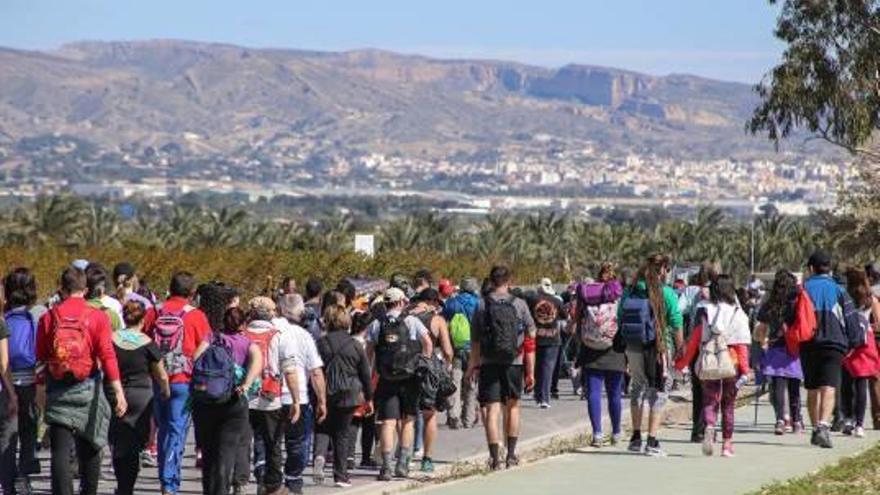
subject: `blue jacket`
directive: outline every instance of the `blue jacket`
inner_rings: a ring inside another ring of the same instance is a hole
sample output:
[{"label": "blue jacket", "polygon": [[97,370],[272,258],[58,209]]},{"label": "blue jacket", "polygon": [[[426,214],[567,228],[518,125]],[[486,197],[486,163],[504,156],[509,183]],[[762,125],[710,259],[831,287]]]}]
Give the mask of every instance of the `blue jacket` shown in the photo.
[{"label": "blue jacket", "polygon": [[474,294],[467,292],[460,292],[460,293],[446,301],[444,305],[443,314],[447,321],[450,321],[455,314],[461,313],[465,314],[469,321],[472,321],[477,308],[479,304],[479,298]]},{"label": "blue jacket", "polygon": [[828,275],[814,275],[805,281],[804,287],[815,308],[817,325],[816,334],[810,344],[816,347],[839,350],[844,353],[865,343],[865,330],[862,326],[852,300],[845,290]]}]

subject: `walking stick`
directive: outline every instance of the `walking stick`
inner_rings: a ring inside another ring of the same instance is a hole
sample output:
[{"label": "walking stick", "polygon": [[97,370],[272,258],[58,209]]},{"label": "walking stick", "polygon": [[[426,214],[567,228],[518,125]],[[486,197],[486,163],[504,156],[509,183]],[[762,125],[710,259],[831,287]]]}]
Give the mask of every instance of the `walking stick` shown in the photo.
[{"label": "walking stick", "polygon": [[754,425],[758,425],[759,403],[760,397],[764,387],[762,374],[756,372],[756,389],[755,398],[754,421]]}]

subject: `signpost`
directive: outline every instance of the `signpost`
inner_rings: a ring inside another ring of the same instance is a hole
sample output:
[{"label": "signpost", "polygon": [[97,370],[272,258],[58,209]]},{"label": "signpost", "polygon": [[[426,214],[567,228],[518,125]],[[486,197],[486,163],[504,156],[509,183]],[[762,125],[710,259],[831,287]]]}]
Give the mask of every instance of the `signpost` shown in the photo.
[{"label": "signpost", "polygon": [[356,234],[354,241],[354,249],[356,253],[361,253],[369,257],[373,257],[375,253],[375,242],[374,235],[368,235]]}]

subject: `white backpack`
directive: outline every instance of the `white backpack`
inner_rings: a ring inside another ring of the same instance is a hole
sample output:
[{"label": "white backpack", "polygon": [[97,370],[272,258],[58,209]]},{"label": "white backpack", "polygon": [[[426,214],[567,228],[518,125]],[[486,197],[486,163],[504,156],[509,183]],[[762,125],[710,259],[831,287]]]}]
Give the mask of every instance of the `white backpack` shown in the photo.
[{"label": "white backpack", "polygon": [[[726,338],[717,327],[716,323],[720,312],[719,308],[710,325],[704,326],[703,333],[709,332],[710,337],[702,343],[696,369],[697,376],[704,381],[729,379],[736,376],[737,372]],[[738,307],[734,311],[734,318],[738,309]]]},{"label": "white backpack", "polygon": [[609,302],[597,306],[595,305],[586,306],[581,314],[581,322],[580,335],[581,341],[585,347],[595,350],[602,351],[606,350],[612,347],[613,341],[618,332],[617,312],[618,308],[618,302]]}]

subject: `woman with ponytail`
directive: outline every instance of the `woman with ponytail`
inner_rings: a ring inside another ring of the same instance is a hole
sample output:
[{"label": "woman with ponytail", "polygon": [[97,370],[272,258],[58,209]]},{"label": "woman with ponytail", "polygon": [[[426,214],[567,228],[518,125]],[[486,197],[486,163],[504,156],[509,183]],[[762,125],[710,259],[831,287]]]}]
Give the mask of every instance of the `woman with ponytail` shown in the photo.
[{"label": "woman with ponytail", "polygon": [[669,262],[668,257],[659,254],[649,257],[634,276],[631,284],[624,292],[618,311],[618,319],[625,344],[627,360],[631,378],[631,412],[633,431],[629,446],[631,452],[642,453],[642,438],[641,434],[643,406],[647,402],[649,409],[647,442],[644,451],[644,455],[661,457],[667,455],[660,447],[657,437],[663,417],[663,409],[668,398],[670,357],[671,351],[681,348],[683,337],[683,319],[678,306],[677,296],[672,288],[665,284]]}]

